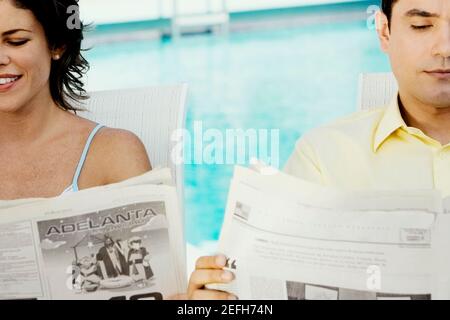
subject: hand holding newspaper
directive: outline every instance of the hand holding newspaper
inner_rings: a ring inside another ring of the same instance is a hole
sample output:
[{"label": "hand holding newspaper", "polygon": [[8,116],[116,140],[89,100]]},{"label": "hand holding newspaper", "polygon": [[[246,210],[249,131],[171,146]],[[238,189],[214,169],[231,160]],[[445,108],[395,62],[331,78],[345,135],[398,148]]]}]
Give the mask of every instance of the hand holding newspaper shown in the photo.
[{"label": "hand holding newspaper", "polygon": [[185,254],[182,219],[179,209],[175,187],[170,185],[170,169],[159,169],[120,183],[91,189],[51,199],[32,199],[0,202],[0,298],[7,299],[162,299],[184,291],[186,287]]},{"label": "hand holding newspaper", "polygon": [[228,291],[243,299],[290,299],[295,300],[330,299],[448,299],[450,295],[450,254],[448,249],[450,241],[449,199],[442,201],[440,194],[434,191],[345,192],[319,186],[286,175],[280,172],[273,174],[273,169],[258,172],[240,167],[236,167],[231,187],[218,250],[229,257],[227,268],[235,273],[236,279],[231,285],[213,285],[208,288]]}]

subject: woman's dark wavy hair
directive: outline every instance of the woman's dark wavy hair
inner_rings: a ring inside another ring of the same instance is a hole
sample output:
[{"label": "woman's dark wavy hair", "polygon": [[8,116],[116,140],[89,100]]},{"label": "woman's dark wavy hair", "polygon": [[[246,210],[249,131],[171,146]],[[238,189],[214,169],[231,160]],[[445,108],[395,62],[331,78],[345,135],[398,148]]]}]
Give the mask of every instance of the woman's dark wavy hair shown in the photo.
[{"label": "woman's dark wavy hair", "polygon": [[69,9],[78,8],[78,0],[11,0],[17,8],[30,10],[43,27],[50,50],[60,48],[64,49],[60,59],[52,61],[49,83],[51,95],[55,103],[65,110],[77,112],[83,110],[79,106],[79,102],[88,98],[82,79],[83,75],[89,70],[89,64],[82,54],[81,44],[83,39],[83,32],[85,27],[77,16],[79,24],[74,24],[74,28],[69,27],[69,23],[73,17],[79,10],[75,12]]}]

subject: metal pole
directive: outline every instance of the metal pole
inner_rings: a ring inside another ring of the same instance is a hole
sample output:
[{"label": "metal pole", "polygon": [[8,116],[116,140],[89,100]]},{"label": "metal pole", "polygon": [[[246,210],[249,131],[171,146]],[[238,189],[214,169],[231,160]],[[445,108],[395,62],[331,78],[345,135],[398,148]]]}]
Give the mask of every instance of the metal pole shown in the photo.
[{"label": "metal pole", "polygon": [[163,0],[158,0],[158,18],[161,19],[163,18],[162,9],[163,8],[162,3]]},{"label": "metal pole", "polygon": [[228,13],[228,9],[227,0],[222,0],[222,8],[223,12]]},{"label": "metal pole", "polygon": [[178,0],[173,0],[172,3],[173,4],[171,22],[172,20],[172,38],[175,39],[179,37],[180,35],[180,31],[177,23],[177,19],[179,15],[178,9],[179,10]]}]

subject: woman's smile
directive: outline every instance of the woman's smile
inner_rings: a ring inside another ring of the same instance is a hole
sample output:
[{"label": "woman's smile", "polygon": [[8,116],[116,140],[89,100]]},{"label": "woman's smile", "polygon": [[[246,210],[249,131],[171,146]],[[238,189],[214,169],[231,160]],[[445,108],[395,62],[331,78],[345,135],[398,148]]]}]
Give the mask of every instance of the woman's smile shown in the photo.
[{"label": "woman's smile", "polygon": [[5,74],[1,75],[0,73],[0,93],[3,93],[8,91],[12,89],[18,82],[21,78],[23,76],[19,75]]}]

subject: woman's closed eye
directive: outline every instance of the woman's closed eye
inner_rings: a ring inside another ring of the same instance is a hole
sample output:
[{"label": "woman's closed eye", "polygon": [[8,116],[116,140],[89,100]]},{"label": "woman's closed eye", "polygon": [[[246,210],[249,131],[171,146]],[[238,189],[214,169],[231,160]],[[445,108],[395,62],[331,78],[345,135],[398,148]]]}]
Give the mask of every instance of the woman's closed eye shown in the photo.
[{"label": "woman's closed eye", "polygon": [[29,42],[29,39],[22,39],[20,40],[8,40],[7,42],[8,44],[14,46],[18,46],[16,47],[24,45]]}]

